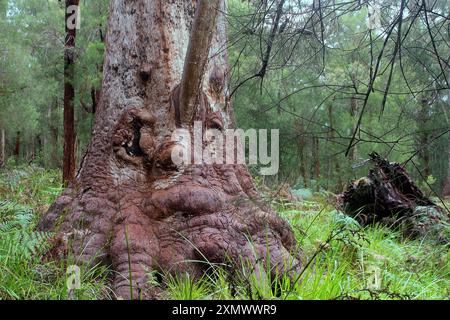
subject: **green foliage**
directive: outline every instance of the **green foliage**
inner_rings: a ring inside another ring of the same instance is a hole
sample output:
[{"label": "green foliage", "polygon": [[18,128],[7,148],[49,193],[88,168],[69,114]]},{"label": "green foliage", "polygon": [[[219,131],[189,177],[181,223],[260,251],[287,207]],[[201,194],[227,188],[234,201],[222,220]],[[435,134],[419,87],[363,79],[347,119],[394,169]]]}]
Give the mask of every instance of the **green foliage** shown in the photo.
[{"label": "green foliage", "polygon": [[[163,274],[161,284],[156,274],[150,277],[152,284],[159,287],[162,292],[160,298],[175,299],[381,299],[445,299],[449,296],[450,274],[447,246],[429,242],[427,238],[412,241],[402,239],[400,234],[376,225],[362,230],[356,221],[331,208],[320,196],[315,195],[311,200],[289,204],[274,202],[279,212],[292,226],[304,256],[301,273],[298,279],[289,279],[284,276],[273,279],[266,272],[257,276],[244,260],[239,270],[230,270],[221,265],[208,264],[208,271],[200,280],[184,275]],[[66,267],[71,264],[72,256],[65,262],[42,262],[42,256],[48,247],[52,234],[35,231],[35,226],[39,217],[54,200],[61,190],[59,172],[32,167],[18,167],[0,171],[0,299],[109,299],[114,297],[109,286],[110,272],[106,267],[82,268],[81,289],[75,290],[73,295],[69,295],[66,285],[67,278]],[[261,270],[268,266],[258,265]]]},{"label": "green foliage", "polygon": [[[74,295],[70,296],[66,284],[67,280],[66,265],[62,262],[49,262],[43,261],[43,255],[48,250],[53,234],[45,232],[36,231],[36,224],[40,216],[54,200],[61,191],[59,172],[32,167],[18,167],[0,171],[0,300],[5,299],[92,299],[111,298],[111,293],[106,284],[108,275],[108,271],[105,267],[81,268],[81,289],[75,290]],[[71,257],[66,263],[70,265]]]},{"label": "green foliage", "polygon": [[[293,194],[304,200],[299,203],[273,202],[280,212],[291,224],[305,256],[302,272],[297,282],[286,278],[272,279],[266,273],[257,278],[242,261],[243,276],[234,278],[221,266],[210,266],[211,272],[199,280],[183,276],[163,276],[165,297],[183,299],[335,299],[343,298],[386,299],[392,298],[439,299],[449,298],[449,278],[448,247],[423,240],[405,241],[396,233],[379,226],[361,230],[355,221],[336,212],[323,201],[329,191],[341,192],[344,182],[367,174],[367,166],[357,165],[371,150],[388,156],[391,161],[408,161],[407,169],[426,192],[433,195],[441,190],[447,176],[448,160],[448,109],[440,66],[430,48],[429,34],[422,19],[409,19],[411,24],[402,28],[402,62],[396,59],[384,112],[382,108],[397,29],[393,33],[380,62],[381,68],[367,103],[358,136],[360,140],[351,157],[345,157],[344,153],[355,127],[370,80],[370,57],[382,49],[386,30],[375,31],[368,38],[365,23],[368,8],[365,4],[344,14],[330,14],[324,30],[326,49],[316,39],[296,32],[277,35],[264,80],[257,77],[239,87],[233,98],[237,124],[242,128],[280,128],[281,157],[280,172],[277,176],[257,179],[261,186],[287,181],[294,188]],[[0,171],[0,299],[68,299],[66,265],[41,260],[52,234],[35,231],[37,221],[62,190],[59,171],[30,166],[14,166],[13,152],[18,131],[20,131],[21,147],[18,162],[32,161],[47,168],[59,167],[61,155],[64,31],[64,1],[11,0],[0,2],[2,36],[0,40],[0,129],[6,129],[7,167]],[[104,42],[109,0],[81,1],[82,25],[76,38],[75,101],[79,159],[90,139],[93,117],[84,107],[91,108],[91,91],[101,89]],[[229,54],[232,88],[259,72],[272,21],[265,9],[254,14],[256,1],[231,0],[229,4]],[[82,268],[82,287],[69,297],[81,299],[110,298],[107,267]],[[396,18],[398,7],[387,0],[381,20],[386,24]],[[448,38],[435,42],[442,58],[448,56]],[[435,16],[431,32],[439,36],[442,17]],[[446,1],[436,1],[435,12],[446,12]],[[321,196],[312,193],[321,190]]]},{"label": "green foliage", "polygon": [[[417,165],[417,169],[408,161],[408,170],[416,181],[423,181],[418,169],[425,177],[431,174],[437,179],[433,188],[439,194],[447,178],[448,158],[448,117],[447,90],[438,90],[439,86],[446,87],[446,81],[435,58],[425,46],[430,43],[428,31],[422,19],[404,20],[401,62],[395,60],[390,86],[383,112],[384,93],[390,68],[397,30],[392,33],[380,61],[380,69],[369,97],[357,138],[359,142],[349,157],[344,155],[360,115],[370,79],[370,75],[384,42],[388,22],[392,22],[398,13],[399,7],[391,4],[383,4],[382,17],[384,29],[372,31],[370,38],[366,24],[367,6],[363,5],[347,14],[330,13],[330,18],[325,21],[325,36],[326,48],[322,50],[321,44],[303,35],[292,33],[278,35],[274,45],[276,49],[271,56],[269,69],[262,82],[258,76],[245,83],[245,79],[259,72],[265,42],[270,28],[256,25],[253,13],[257,6],[252,2],[230,1],[230,21],[229,36],[231,40],[230,59],[233,86],[241,85],[233,98],[238,126],[245,128],[280,128],[280,149],[281,153],[280,174],[267,182],[287,181],[293,186],[301,179],[302,186],[317,190],[323,188],[335,192],[340,192],[344,183],[366,174],[367,166],[357,166],[372,150],[388,157],[390,161],[403,162],[412,158]],[[442,36],[436,45],[441,57],[448,57],[448,37]],[[255,27],[242,41],[242,27]],[[434,3],[436,11],[444,10],[444,1]],[[437,18],[433,27],[444,26],[445,20]],[[321,172],[314,171],[317,162]],[[423,105],[422,99],[427,99],[427,107]],[[430,73],[442,76],[430,78]],[[286,11],[295,10],[287,5]]]},{"label": "green foliage", "polygon": [[444,245],[435,245],[425,240],[410,241],[402,240],[399,234],[380,226],[373,226],[362,230],[356,221],[330,208],[326,204],[315,202],[315,206],[311,205],[297,204],[280,212],[293,226],[305,258],[299,279],[289,279],[284,276],[274,279],[266,274],[256,277],[255,273],[250,273],[243,263],[240,277],[232,277],[235,273],[217,266],[213,267],[209,273],[197,281],[188,277],[173,278],[168,275],[169,283],[165,298],[176,299],[392,299],[448,299],[450,279],[448,259],[448,248]]},{"label": "green foliage", "polygon": [[[231,0],[229,4],[228,24],[231,89],[239,87],[232,98],[238,126],[242,128],[275,128],[280,130],[281,169],[277,176],[266,178],[266,185],[284,180],[293,185],[300,181],[302,185],[295,188],[325,189],[335,192],[341,191],[343,184],[366,173],[366,167],[351,168],[374,150],[393,161],[415,160],[417,167],[408,162],[408,169],[418,182],[431,175],[436,179],[432,189],[439,194],[446,180],[448,167],[448,105],[441,67],[431,51],[429,34],[421,15],[417,20],[405,16],[401,60],[397,54],[393,69],[391,82],[383,113],[382,107],[396,36],[396,27],[381,56],[379,73],[367,103],[358,135],[359,142],[349,158],[344,155],[360,114],[375,60],[383,46],[385,36],[400,7],[384,0],[382,14],[383,28],[372,31],[370,38],[366,24],[367,3],[344,11],[345,4],[335,12],[326,12],[324,24],[325,50],[317,38],[298,33],[304,23],[308,29],[307,15],[299,14],[297,19],[286,20],[299,4],[287,3],[281,22],[292,28],[275,36],[272,52],[264,79],[255,77],[241,85],[243,81],[259,72],[270,30],[274,8],[266,8],[257,1]],[[21,144],[19,161],[31,161],[51,169],[61,165],[62,151],[62,113],[64,34],[64,1],[10,0],[5,2],[0,10],[6,17],[0,21],[4,36],[0,41],[0,128],[6,130],[8,158],[14,151],[17,131],[21,132]],[[101,89],[102,70],[109,0],[80,2],[82,22],[76,38],[76,55],[74,84],[77,142],[77,160],[81,159],[91,136],[93,116],[90,112],[93,103],[91,95]],[[449,38],[442,35],[446,5],[445,1],[438,1],[434,4],[431,30],[440,56],[447,57]],[[422,103],[423,98],[428,101],[428,106]],[[412,14],[409,9],[404,14]]]}]

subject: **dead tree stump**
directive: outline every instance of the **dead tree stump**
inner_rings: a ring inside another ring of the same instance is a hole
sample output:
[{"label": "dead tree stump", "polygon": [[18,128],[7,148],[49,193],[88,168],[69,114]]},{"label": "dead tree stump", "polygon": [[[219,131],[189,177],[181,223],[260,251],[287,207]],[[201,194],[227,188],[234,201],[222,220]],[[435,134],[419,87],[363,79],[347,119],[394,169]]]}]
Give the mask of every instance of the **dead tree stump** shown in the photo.
[{"label": "dead tree stump", "polygon": [[406,237],[413,238],[428,236],[442,243],[449,243],[449,232],[448,228],[449,214],[430,199],[420,190],[410,177],[403,166],[397,163],[391,163],[374,152],[369,155],[374,167],[367,176],[354,181],[347,186],[345,191],[340,196],[340,205],[344,212],[355,219],[360,225],[365,226],[379,223],[392,228],[401,230]]}]

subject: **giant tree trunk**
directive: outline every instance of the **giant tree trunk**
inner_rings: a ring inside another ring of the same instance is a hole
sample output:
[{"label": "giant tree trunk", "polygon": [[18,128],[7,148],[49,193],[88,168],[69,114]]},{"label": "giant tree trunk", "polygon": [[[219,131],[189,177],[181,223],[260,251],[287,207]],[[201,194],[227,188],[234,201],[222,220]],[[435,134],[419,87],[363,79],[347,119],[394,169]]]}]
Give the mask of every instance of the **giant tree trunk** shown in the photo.
[{"label": "giant tree trunk", "polygon": [[[174,273],[189,273],[199,276],[208,266],[204,263],[191,262],[206,259],[212,263],[229,263],[237,265],[246,260],[253,264],[258,275],[264,271],[255,264],[270,259],[272,274],[288,271],[287,262],[298,268],[299,264],[294,256],[296,242],[288,224],[258,199],[258,194],[245,165],[210,165],[204,164],[177,166],[171,162],[171,152],[175,144],[170,137],[177,124],[192,131],[192,119],[203,120],[204,127],[223,129],[232,127],[232,107],[226,98],[228,87],[225,17],[220,13],[212,29],[214,34],[210,44],[189,35],[191,25],[200,30],[208,30],[208,26],[198,26],[199,12],[194,23],[195,1],[137,0],[112,0],[110,6],[110,12],[101,99],[95,117],[93,136],[86,155],[76,179],[51,207],[38,226],[43,230],[57,230],[59,237],[53,253],[73,252],[80,261],[110,263],[117,274],[113,284],[117,295],[135,299],[139,293],[148,298],[151,292],[146,286],[149,270],[162,270]],[[196,47],[207,52],[187,54],[186,63],[196,64],[203,72],[185,64],[185,55]],[[221,9],[225,10],[224,0],[201,2],[220,3]],[[182,79],[196,82],[199,86],[183,83]],[[216,8],[205,12],[212,17]],[[204,59],[209,50],[210,59]]]},{"label": "giant tree trunk", "polygon": [[75,143],[76,139],[75,128],[74,105],[75,92],[74,87],[75,37],[76,39],[76,28],[68,25],[73,22],[73,15],[74,13],[69,10],[69,7],[79,5],[79,0],[66,0],[66,31],[64,57],[64,140],[63,163],[63,182],[66,184],[74,180],[75,176],[76,162]]}]

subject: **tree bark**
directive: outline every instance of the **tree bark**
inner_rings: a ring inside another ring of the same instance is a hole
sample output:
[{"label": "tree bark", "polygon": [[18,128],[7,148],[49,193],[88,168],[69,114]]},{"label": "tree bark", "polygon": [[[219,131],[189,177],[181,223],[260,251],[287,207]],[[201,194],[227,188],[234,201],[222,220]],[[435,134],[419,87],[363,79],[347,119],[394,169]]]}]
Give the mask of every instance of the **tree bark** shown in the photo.
[{"label": "tree bark", "polygon": [[63,163],[63,181],[65,185],[73,181],[75,177],[76,161],[75,144],[76,138],[75,127],[74,104],[75,93],[74,86],[75,41],[76,37],[76,29],[68,23],[73,23],[72,16],[74,13],[69,10],[70,6],[79,6],[79,0],[66,0],[66,31],[64,57],[64,140]]},{"label": "tree bark", "polygon": [[[299,267],[295,238],[288,224],[260,200],[246,165],[210,164],[175,165],[171,160],[172,149],[179,144],[169,138],[177,126],[176,109],[180,107],[179,94],[185,68],[190,39],[198,30],[209,30],[207,26],[200,27],[194,20],[197,1],[135,0],[111,0],[101,99],[96,113],[92,140],[76,178],[52,206],[39,224],[40,230],[57,230],[59,234],[51,255],[73,252],[80,262],[107,263],[115,270],[114,288],[118,295],[127,298],[153,298],[153,289],[148,286],[147,275],[152,270],[181,274],[187,272],[194,276],[204,273],[209,264],[191,262],[205,259],[211,263],[229,263],[236,270],[242,269],[241,261],[248,261],[257,275],[261,275],[269,263],[272,268],[266,271],[272,274],[295,272]],[[202,78],[198,102],[194,107],[194,120],[202,120],[206,128],[226,129],[231,127],[233,110],[226,97],[228,90],[228,66],[226,46],[226,21],[223,14],[219,14],[214,25],[207,63],[199,77]],[[181,125],[192,133],[192,121]],[[220,1],[219,6],[224,12],[226,1]]]}]

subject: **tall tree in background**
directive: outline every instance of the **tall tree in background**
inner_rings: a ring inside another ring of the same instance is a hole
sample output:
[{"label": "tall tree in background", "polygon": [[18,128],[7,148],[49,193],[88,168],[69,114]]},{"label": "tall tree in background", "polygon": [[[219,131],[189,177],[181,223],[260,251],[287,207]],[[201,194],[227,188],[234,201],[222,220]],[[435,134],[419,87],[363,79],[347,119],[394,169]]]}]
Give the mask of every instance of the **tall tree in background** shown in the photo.
[{"label": "tall tree in background", "polygon": [[[445,181],[443,193],[444,197],[450,197],[450,120],[448,117],[448,112],[446,113],[448,125],[448,139],[447,137],[448,150],[447,155],[448,153],[447,168],[447,180]],[[448,90],[447,101],[448,109],[450,112],[450,87]],[[450,65],[448,68],[448,81],[450,84]],[[449,38],[450,36],[450,26],[448,27],[449,33]],[[450,58],[449,56],[449,60],[450,62]]]},{"label": "tall tree in background", "polygon": [[76,135],[75,128],[74,97],[75,99],[74,78],[75,48],[77,15],[78,9],[74,10],[79,4],[79,0],[65,0],[66,8],[65,19],[66,29],[64,57],[64,140],[63,163],[63,180],[66,185],[70,182],[74,180],[75,176],[76,163],[75,148]]},{"label": "tall tree in background", "polygon": [[5,152],[5,143],[6,145],[5,136],[5,131],[4,129],[0,129],[0,167],[2,167],[4,166],[6,157]]},{"label": "tall tree in background", "polygon": [[[5,134],[5,130],[1,122],[0,124],[0,168],[4,166],[5,164],[6,157],[5,150],[6,141]],[[1,19],[5,19],[3,18],[6,17],[7,4],[7,0],[0,0],[0,15]]]},{"label": "tall tree in background", "polygon": [[427,96],[423,96],[421,99],[421,108],[418,112],[417,121],[418,125],[417,140],[418,145],[417,149],[419,150],[418,156],[421,162],[421,166],[423,171],[423,175],[426,177],[430,176],[431,173],[430,168],[430,157],[431,159],[430,148],[431,135],[427,124],[429,124],[430,118],[430,101],[431,99]]},{"label": "tall tree in background", "polygon": [[[449,86],[447,93],[447,105],[448,107],[447,112],[443,113],[446,115],[448,123],[448,139],[447,137],[448,143],[448,150],[447,152],[448,156],[447,167],[448,165],[447,172],[447,176],[443,189],[443,196],[446,197],[450,197],[450,118],[448,118],[450,114],[450,88]],[[447,80],[449,84],[450,82],[450,65],[447,65]],[[448,36],[450,39],[450,24],[447,26],[448,30]],[[450,55],[448,61],[448,64],[450,64]]]},{"label": "tall tree in background", "polygon": [[13,155],[15,156],[16,160],[16,162],[18,162],[20,158],[21,144],[21,132],[19,131],[16,132],[16,137],[14,151]]},{"label": "tall tree in background", "polygon": [[80,262],[112,264],[116,275],[114,282],[116,293],[120,296],[132,298],[151,297],[152,290],[147,290],[149,270],[162,270],[177,274],[187,272],[193,275],[200,275],[210,264],[192,262],[206,259],[210,263],[229,263],[235,267],[230,270],[242,270],[242,263],[248,262],[251,270],[260,276],[266,271],[273,275],[298,270],[295,236],[287,223],[260,200],[246,165],[216,165],[201,164],[175,166],[171,159],[172,150],[178,145],[170,139],[173,130],[180,126],[192,132],[193,120],[203,120],[205,128],[225,129],[233,127],[233,109],[228,96],[228,64],[226,37],[225,0],[174,1],[156,0],[111,0],[101,98],[96,113],[92,140],[77,177],[51,207],[39,225],[41,230],[58,230],[59,236],[53,252],[70,250]]}]

